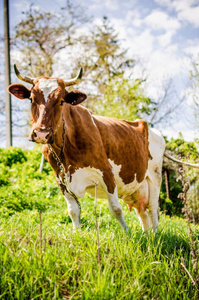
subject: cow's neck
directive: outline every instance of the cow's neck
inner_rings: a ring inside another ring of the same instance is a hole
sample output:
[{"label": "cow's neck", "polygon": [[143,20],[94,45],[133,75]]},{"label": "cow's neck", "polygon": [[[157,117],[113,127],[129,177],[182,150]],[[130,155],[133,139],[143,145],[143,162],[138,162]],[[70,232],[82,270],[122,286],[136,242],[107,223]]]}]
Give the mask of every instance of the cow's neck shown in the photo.
[{"label": "cow's neck", "polygon": [[57,130],[56,130],[54,138],[54,143],[52,146],[53,151],[55,151],[58,157],[62,156],[62,148],[63,150],[63,159],[62,163],[63,163],[66,170],[68,170],[69,165],[74,167],[79,166],[79,156],[80,152],[86,150],[81,148],[84,142],[85,144],[84,138],[82,144],[81,141],[84,131],[83,126],[85,118],[82,117],[84,111],[81,106],[72,106],[69,104],[64,104],[62,114],[63,112],[63,118],[61,113],[58,121],[58,125],[56,125]]},{"label": "cow's neck", "polygon": [[[69,104],[64,103],[62,111],[59,113],[59,117],[56,121],[56,128],[54,131],[54,142],[51,146],[52,149],[56,154],[64,165],[67,170],[69,164],[68,157],[70,156],[68,152],[67,151],[67,149],[71,149],[71,145],[72,143],[74,148],[74,142],[70,138],[74,136],[75,124],[74,119],[76,119],[75,115],[76,115],[74,107],[73,107]],[[64,156],[64,152],[67,152],[67,156]]]}]

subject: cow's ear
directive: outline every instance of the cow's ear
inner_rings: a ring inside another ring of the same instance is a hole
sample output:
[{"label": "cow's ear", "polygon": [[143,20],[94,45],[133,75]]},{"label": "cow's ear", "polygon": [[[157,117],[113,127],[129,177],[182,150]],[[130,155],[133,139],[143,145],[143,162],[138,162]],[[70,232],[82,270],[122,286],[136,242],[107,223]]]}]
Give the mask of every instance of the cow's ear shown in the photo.
[{"label": "cow's ear", "polygon": [[71,104],[72,105],[77,105],[84,101],[87,97],[86,94],[85,94],[78,90],[74,90],[66,94],[65,99],[66,102]]},{"label": "cow's ear", "polygon": [[24,85],[20,84],[10,84],[8,88],[8,92],[16,97],[21,100],[23,100],[29,98],[30,98],[30,90],[25,87]]}]

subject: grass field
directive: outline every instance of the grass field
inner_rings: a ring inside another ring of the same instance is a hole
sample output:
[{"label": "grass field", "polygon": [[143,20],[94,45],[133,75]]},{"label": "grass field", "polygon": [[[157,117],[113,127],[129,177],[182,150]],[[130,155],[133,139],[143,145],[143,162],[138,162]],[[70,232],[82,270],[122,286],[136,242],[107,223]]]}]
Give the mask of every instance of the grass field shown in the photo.
[{"label": "grass field", "polygon": [[[121,202],[127,223],[131,230],[129,235],[124,234],[116,220],[109,214],[107,200],[99,200],[97,207],[98,220],[100,224],[99,230],[100,246],[100,261],[97,260],[97,240],[94,207],[94,200],[87,195],[81,200],[82,212],[81,216],[82,228],[73,233],[71,222],[67,212],[67,206],[55,182],[53,173],[47,164],[42,175],[38,171],[40,152],[36,151],[21,152],[15,148],[14,150],[1,150],[0,155],[1,168],[0,211],[0,299],[197,299],[197,292],[188,274],[182,266],[181,262],[186,267],[190,275],[193,275],[193,266],[191,260],[188,232],[186,221],[175,217],[170,218],[162,214],[160,216],[160,225],[156,236],[151,233],[143,234],[138,219],[134,212],[130,213],[126,205]],[[199,226],[192,226],[195,242],[199,241]],[[39,211],[41,211],[41,222]]]}]

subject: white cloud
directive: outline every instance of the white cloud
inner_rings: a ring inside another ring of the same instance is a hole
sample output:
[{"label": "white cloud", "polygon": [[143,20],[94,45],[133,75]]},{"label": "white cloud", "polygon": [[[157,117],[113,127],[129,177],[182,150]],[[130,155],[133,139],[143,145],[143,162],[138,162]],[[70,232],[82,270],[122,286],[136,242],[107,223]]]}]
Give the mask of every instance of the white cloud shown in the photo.
[{"label": "white cloud", "polygon": [[[20,13],[25,10],[28,9],[29,5],[30,7],[30,2],[29,4],[26,0],[22,0],[22,1],[19,2],[19,1],[13,3],[13,5],[14,9],[18,11]],[[12,10],[12,7],[11,8]]]},{"label": "white cloud", "polygon": [[[141,72],[146,74],[153,90],[153,84],[155,85],[154,89],[158,90],[157,86],[161,86],[161,82],[181,72],[180,67],[182,62],[178,52],[179,48],[177,44],[172,44],[172,37],[180,27],[180,23],[175,19],[170,17],[164,12],[155,10],[151,12],[151,14],[142,19],[140,13],[134,10],[128,12],[126,20],[118,19],[111,20],[116,29],[119,33],[121,38],[125,40],[123,42],[124,47],[129,49],[128,53],[129,57],[135,59],[139,62],[136,71],[139,75]],[[139,28],[132,26],[136,19],[139,23],[140,27]],[[160,32],[154,32],[153,29],[158,28],[158,24],[160,24]],[[140,66],[141,71],[138,70]]]},{"label": "white cloud", "polygon": [[142,24],[143,23],[143,19],[139,11],[135,9],[131,10],[128,10],[127,15],[126,13],[126,17],[125,19],[127,24],[130,24],[131,26],[140,27]]},{"label": "white cloud", "polygon": [[171,31],[169,31],[163,34],[158,37],[157,38],[161,47],[163,47],[163,48],[171,44],[171,40],[173,35],[173,32]]},{"label": "white cloud", "polygon": [[199,39],[194,39],[192,40],[188,40],[186,44],[186,47],[184,49],[184,53],[189,57],[193,59],[191,60],[199,60]]},{"label": "white cloud", "polygon": [[150,30],[147,29],[140,34],[138,32],[134,32],[133,30],[131,37],[130,35],[128,39],[125,43],[125,45],[128,49],[129,47],[129,52],[143,59],[143,60],[147,59],[148,60],[153,52],[154,50],[154,41],[155,39]]},{"label": "white cloud", "polygon": [[196,27],[199,27],[199,4],[197,0],[197,6],[194,5],[196,5],[196,1],[192,0],[187,1],[185,0],[176,0],[175,2],[174,0],[173,6],[175,9],[178,15],[179,20],[187,21],[188,22],[192,24]]},{"label": "white cloud", "polygon": [[[140,11],[134,10],[130,10],[127,14],[124,23],[125,21],[124,27],[128,34],[129,34],[128,28],[134,28],[134,31],[137,31],[138,44],[140,44],[139,40],[145,39],[145,50],[150,44],[150,47],[152,43],[157,46],[164,48],[170,45],[173,37],[180,28],[181,26],[180,22],[177,19],[170,16],[166,13],[158,9],[155,9],[149,14],[145,17],[141,16]],[[141,30],[141,35],[139,34]],[[117,21],[114,23],[117,24]]]},{"label": "white cloud", "polygon": [[95,11],[93,10],[98,10],[98,11],[103,9],[104,11],[104,15],[107,15],[107,10],[110,14],[110,11],[115,11],[120,9],[121,8],[121,4],[119,0],[92,0],[90,4],[89,5],[89,9]]},{"label": "white cloud", "polygon": [[174,1],[168,0],[155,0],[155,2],[164,7],[166,6],[169,10],[175,10],[176,13],[179,20],[182,21],[186,21],[191,24],[192,24],[196,27],[199,27],[199,4],[198,0],[172,0]]},{"label": "white cloud", "polygon": [[158,9],[159,10],[155,9],[157,10],[153,10],[150,15],[147,16],[144,21],[149,27],[155,30],[162,29],[167,31],[170,30],[174,32],[180,28],[180,23],[177,19],[170,16],[164,12]]}]

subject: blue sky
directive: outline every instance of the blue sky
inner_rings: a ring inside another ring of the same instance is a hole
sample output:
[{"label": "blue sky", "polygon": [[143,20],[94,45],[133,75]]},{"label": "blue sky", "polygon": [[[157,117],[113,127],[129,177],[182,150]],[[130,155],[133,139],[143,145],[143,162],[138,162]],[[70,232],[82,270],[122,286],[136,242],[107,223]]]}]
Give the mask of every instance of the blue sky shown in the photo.
[{"label": "blue sky", "polygon": [[[189,139],[195,137],[193,126],[188,126],[189,118],[186,119],[187,115],[192,115],[193,111],[193,105],[189,90],[189,73],[191,66],[190,61],[198,59],[199,49],[199,0],[100,0],[89,0],[85,1],[74,1],[82,4],[86,8],[87,14],[93,16],[92,23],[99,23],[101,19],[104,15],[108,16],[118,33],[124,47],[128,49],[128,57],[137,59],[138,63],[134,71],[136,76],[144,74],[147,78],[147,83],[146,87],[147,92],[152,98],[157,99],[164,91],[164,85],[168,80],[172,79],[174,87],[179,97],[185,97],[186,100],[182,107],[179,118],[173,123],[171,128],[163,128],[163,133],[176,136],[179,131],[183,131],[185,138]],[[21,18],[21,11],[28,7],[31,2],[46,11],[53,10],[60,6],[63,6],[66,0],[45,0],[41,1],[10,0],[10,21],[11,29]],[[0,33],[3,34],[3,1],[1,1],[0,29]]]}]

